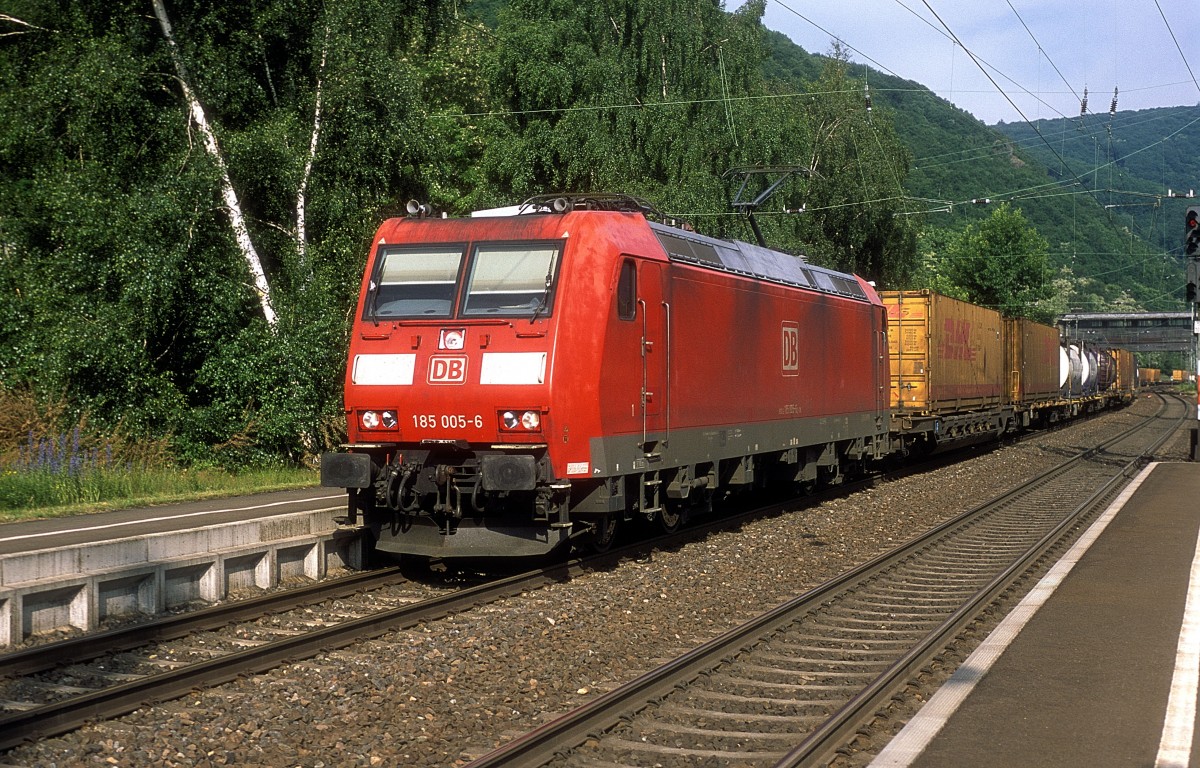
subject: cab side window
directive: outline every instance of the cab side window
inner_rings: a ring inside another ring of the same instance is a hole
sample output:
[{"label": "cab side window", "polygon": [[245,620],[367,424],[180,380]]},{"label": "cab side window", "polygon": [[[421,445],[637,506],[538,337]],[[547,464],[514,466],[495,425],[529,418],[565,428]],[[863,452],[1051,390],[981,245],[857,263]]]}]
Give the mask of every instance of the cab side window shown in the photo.
[{"label": "cab side window", "polygon": [[634,320],[636,316],[636,266],[633,260],[625,260],[621,266],[617,290],[617,313],[620,320]]}]

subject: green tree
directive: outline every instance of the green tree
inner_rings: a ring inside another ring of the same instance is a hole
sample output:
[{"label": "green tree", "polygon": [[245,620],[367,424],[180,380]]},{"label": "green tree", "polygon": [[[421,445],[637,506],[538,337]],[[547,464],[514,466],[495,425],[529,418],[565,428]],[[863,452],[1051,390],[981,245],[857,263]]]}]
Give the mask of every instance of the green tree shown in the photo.
[{"label": "green tree", "polygon": [[760,94],[762,0],[753,1],[729,16],[716,3],[685,0],[652,3],[641,0],[608,0],[598,3],[516,0],[502,13],[490,78],[497,102],[511,113],[504,123],[509,134],[488,148],[484,165],[495,188],[513,198],[551,191],[621,191],[644,195],[666,210],[712,214],[728,210],[721,175],[733,164],[770,160],[755,111],[746,96]]},{"label": "green tree", "polygon": [[[727,175],[734,168],[791,168],[801,171],[784,183],[757,218],[770,246],[803,254],[822,264],[890,281],[910,272],[915,260],[915,228],[899,216],[907,157],[884,112],[867,113],[859,84],[849,84],[844,61],[834,61],[798,104],[793,85],[767,81],[763,74],[768,49],[761,19],[765,2],[754,0],[728,15],[717,4],[695,0],[609,0],[588,5],[561,0],[515,0],[501,16],[492,81],[497,103],[511,111],[504,124],[509,134],[489,147],[484,162],[493,188],[517,198],[545,191],[625,191],[645,196],[668,213],[696,216],[698,226],[711,234],[751,239],[747,222],[732,214],[729,205],[743,177]],[[780,176],[753,174],[740,200],[750,200]],[[780,209],[806,211],[799,215],[780,215]]]},{"label": "green tree", "polygon": [[884,284],[904,283],[916,268],[916,228],[909,217],[902,216],[908,198],[902,186],[908,170],[909,154],[892,127],[889,110],[872,108],[866,80],[852,80],[845,53],[836,44],[819,78],[806,86],[810,94],[805,100],[802,121],[805,140],[799,160],[809,174],[803,198],[806,213],[797,220],[797,233],[812,256],[826,265],[865,275]]},{"label": "green tree", "polygon": [[894,286],[905,288],[927,288],[941,294],[962,300],[968,300],[967,292],[953,281],[950,275],[951,269],[951,252],[958,237],[957,233],[947,228],[926,226],[917,236],[919,257],[918,265],[910,281],[902,286]]},{"label": "green tree", "polygon": [[[450,36],[443,4],[434,0],[322,3],[315,0],[253,0],[247,3],[25,0],[0,19],[0,254],[5,275],[0,287],[0,385],[32,384],[42,393],[66,393],[81,411],[155,434],[172,433],[190,455],[204,455],[213,445],[240,446],[249,438],[271,455],[299,455],[339,406],[346,331],[368,241],[380,213],[411,197],[457,199],[465,194],[456,163],[431,163],[457,128],[430,130],[428,100],[477,99],[438,84],[434,53]],[[226,180],[244,213],[245,234],[260,256],[277,320],[271,333],[230,222]],[[201,105],[225,166],[205,146],[193,108]],[[168,17],[176,46],[168,46],[159,11]]]},{"label": "green tree", "polygon": [[1051,296],[1052,284],[1048,266],[1048,243],[1028,222],[1020,210],[1003,203],[995,209],[990,218],[968,227],[950,247],[950,279],[965,290],[969,301],[996,309],[1008,316],[1017,317],[1029,316],[1036,303]]}]

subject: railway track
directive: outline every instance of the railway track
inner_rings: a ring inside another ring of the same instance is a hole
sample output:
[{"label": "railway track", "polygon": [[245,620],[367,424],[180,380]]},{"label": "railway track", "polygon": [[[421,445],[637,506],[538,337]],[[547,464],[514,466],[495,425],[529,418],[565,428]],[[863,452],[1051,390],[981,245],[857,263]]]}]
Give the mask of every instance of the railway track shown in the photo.
[{"label": "railway track", "polygon": [[[0,656],[0,750],[72,730],[89,721],[115,717],[145,706],[321,653],[460,612],[551,583],[570,579],[586,570],[629,558],[641,557],[666,543],[703,537],[716,530],[734,528],[755,517],[795,507],[794,499],[689,527],[678,534],[642,540],[597,557],[552,564],[507,578],[459,577],[475,579],[470,584],[442,585],[407,581],[399,569],[389,568],[225,604],[60,642],[48,643]],[[881,477],[894,477],[962,460],[961,452],[934,457],[920,467],[909,467]],[[871,477],[815,495],[810,502],[855,491],[881,480]]]},{"label": "railway track", "polygon": [[90,721],[120,716],[146,704],[176,698],[200,687],[216,685],[250,674],[446,616],[568,578],[583,567],[582,561],[571,561],[504,578],[489,578],[482,582],[440,586],[406,580],[398,568],[388,568],[169,617],[93,635],[42,645],[0,656],[0,750],[72,730]]},{"label": "railway track", "polygon": [[1162,397],[1158,413],[1101,445],[1070,458],[1031,481],[814,590],[473,761],[468,768],[500,766],[673,766],[720,765],[789,767],[827,764],[878,710],[1005,591],[1044,561],[1053,558],[1109,503],[1143,462],[1176,431],[1189,412],[1183,400]]},{"label": "railway track", "polygon": [[[505,578],[486,578],[481,573],[457,578],[474,580],[467,586],[437,588],[435,584],[408,581],[399,567],[385,568],[216,605],[0,655],[0,750],[72,730],[87,722],[121,716],[141,706],[182,696],[197,688],[210,686],[427,621],[432,621],[550,583],[571,578],[583,570],[643,556],[662,544],[702,538],[716,530],[735,528],[753,518],[796,506],[793,500],[755,508],[688,527],[678,533],[642,539],[599,556],[552,564]],[[812,497],[810,503],[859,490],[881,480],[963,460],[963,452],[949,452],[918,465],[834,487]]]},{"label": "railway track", "polygon": [[221,604],[63,641],[45,643],[0,656],[0,750],[70,731],[88,722],[122,716],[142,706],[183,696],[198,688],[209,687],[426,622],[434,621],[553,583],[570,580],[584,572],[628,558],[642,557],[665,542],[696,538],[779,508],[774,504],[675,533],[641,540],[599,555],[546,564],[508,577],[450,571],[453,584],[408,580],[397,566]]}]

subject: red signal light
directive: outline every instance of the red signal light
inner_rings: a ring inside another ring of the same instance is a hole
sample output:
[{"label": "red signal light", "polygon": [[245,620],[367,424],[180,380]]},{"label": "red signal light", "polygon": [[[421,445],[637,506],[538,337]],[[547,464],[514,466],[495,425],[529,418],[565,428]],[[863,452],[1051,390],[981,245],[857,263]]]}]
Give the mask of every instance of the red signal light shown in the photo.
[{"label": "red signal light", "polygon": [[1200,251],[1200,207],[1188,207],[1185,218],[1185,244],[1184,248],[1185,254],[1189,257],[1195,257]]}]

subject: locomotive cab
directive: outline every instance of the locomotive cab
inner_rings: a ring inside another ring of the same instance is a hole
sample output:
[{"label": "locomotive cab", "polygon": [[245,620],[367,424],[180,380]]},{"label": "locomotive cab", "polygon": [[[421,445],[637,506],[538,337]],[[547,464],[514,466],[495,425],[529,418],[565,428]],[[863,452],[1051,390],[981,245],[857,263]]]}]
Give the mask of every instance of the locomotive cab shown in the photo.
[{"label": "locomotive cab", "polygon": [[[589,529],[570,517],[570,474],[587,476],[591,472],[589,436],[600,430],[599,387],[606,307],[629,295],[615,290],[617,277],[605,228],[616,231],[611,218],[641,218],[629,213],[601,214],[602,220],[536,212],[528,215],[463,219],[394,219],[382,225],[365,271],[349,353],[345,389],[348,442],[343,451],[322,456],[322,485],[349,489],[350,518],[362,515],[381,551],[428,557],[532,556],[547,553]],[[632,341],[626,363],[640,360],[639,341]]]}]

